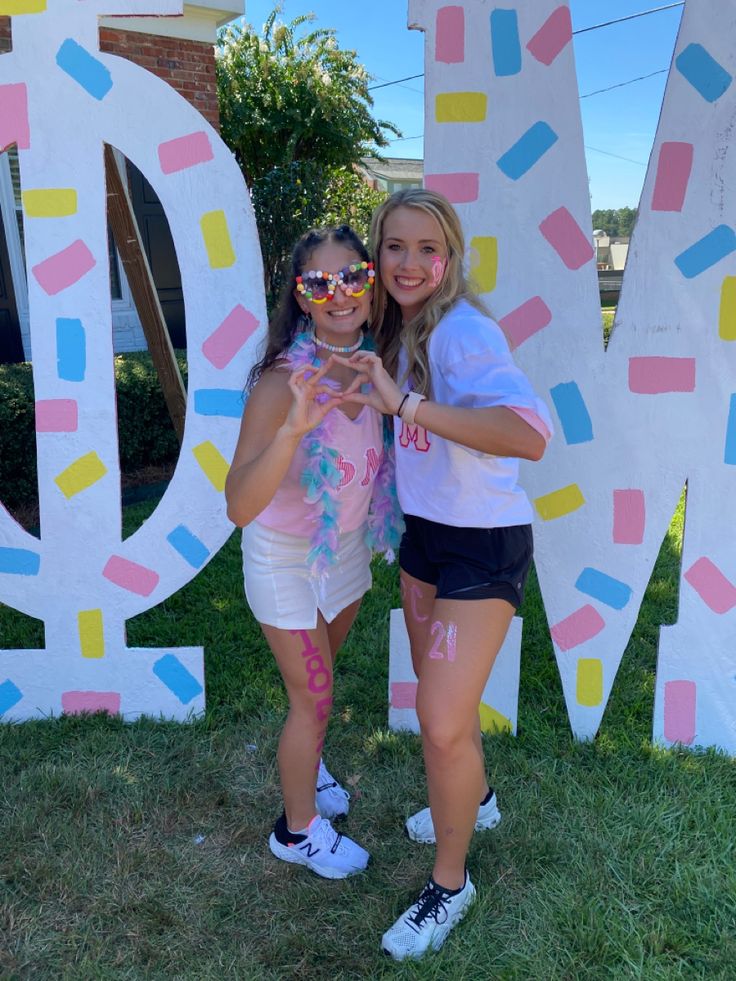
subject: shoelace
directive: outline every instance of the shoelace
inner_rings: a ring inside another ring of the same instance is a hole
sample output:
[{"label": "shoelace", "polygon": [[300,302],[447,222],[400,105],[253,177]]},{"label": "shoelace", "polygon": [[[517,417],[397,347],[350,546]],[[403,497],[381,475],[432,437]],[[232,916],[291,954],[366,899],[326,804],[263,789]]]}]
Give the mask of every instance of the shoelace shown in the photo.
[{"label": "shoelace", "polygon": [[329,845],[330,833],[335,834],[335,839],[329,849],[332,854],[336,853],[340,845],[343,834],[335,832],[330,823],[322,818],[319,826],[315,832],[314,837],[322,842],[326,848]]},{"label": "shoelace", "polygon": [[[449,897],[447,893],[439,888],[433,883],[427,883],[414,907],[415,911],[407,918],[420,928],[423,921],[428,918],[433,919],[437,925],[446,921],[448,915],[446,902]],[[444,915],[440,921],[440,914]]]}]

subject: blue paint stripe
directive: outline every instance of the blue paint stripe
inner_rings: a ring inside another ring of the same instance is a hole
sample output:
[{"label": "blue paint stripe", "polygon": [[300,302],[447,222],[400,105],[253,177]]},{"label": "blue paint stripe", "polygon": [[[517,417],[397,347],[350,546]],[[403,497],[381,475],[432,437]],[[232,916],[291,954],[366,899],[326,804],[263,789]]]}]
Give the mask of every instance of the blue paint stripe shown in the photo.
[{"label": "blue paint stripe", "polygon": [[576,588],[583,593],[617,610],[623,609],[629,601],[632,595],[632,589],[626,584],[596,569],[585,567],[575,584]]},{"label": "blue paint stripe", "polygon": [[29,550],[7,547],[0,547],[0,573],[12,574],[26,576],[33,576],[38,575],[40,568],[40,554]]},{"label": "blue paint stripe", "polygon": [[195,536],[190,530],[183,525],[179,525],[170,532],[167,539],[172,546],[182,557],[189,564],[196,569],[201,568],[211,553],[200,539]]},{"label": "blue paint stripe", "polygon": [[498,8],[491,13],[490,20],[492,40],[492,50],[495,74],[499,77],[516,75],[521,71],[522,57],[518,26],[518,19],[516,10]]},{"label": "blue paint stripe", "polygon": [[0,685],[0,716],[19,702],[23,697],[22,693],[13,682],[7,680]]},{"label": "blue paint stripe", "polygon": [[517,180],[530,170],[538,161],[557,141],[558,137],[554,130],[545,121],[538,121],[505,153],[497,161],[498,168],[511,179]]},{"label": "blue paint stripe", "polygon": [[238,418],[243,414],[244,404],[243,390],[217,389],[201,389],[194,392],[194,408],[196,413],[205,416],[222,416]]},{"label": "blue paint stripe", "polygon": [[730,406],[727,427],[725,445],[724,462],[729,465],[736,465],[736,394],[732,394],[730,401]]},{"label": "blue paint stripe", "polygon": [[686,79],[706,101],[713,103],[729,89],[734,77],[717,61],[712,57],[702,45],[693,42],[685,48],[677,58],[675,63],[677,68]]},{"label": "blue paint stripe", "polygon": [[203,691],[203,687],[181,662],[178,658],[171,654],[166,654],[153,664],[153,672],[173,693],[183,704],[187,704]]},{"label": "blue paint stripe", "polygon": [[106,96],[112,87],[113,83],[110,72],[99,60],[94,57],[84,48],[71,38],[67,38],[60,47],[56,56],[57,65],[93,97],[100,101]]},{"label": "blue paint stripe", "polygon": [[568,445],[583,443],[593,440],[594,436],[592,422],[586,404],[576,382],[560,383],[549,391],[550,393],[563,429],[564,436]]},{"label": "blue paint stripe", "polygon": [[692,245],[675,259],[675,263],[686,278],[693,278],[699,275],[736,250],[736,234],[732,228],[726,225],[721,225]]},{"label": "blue paint stripe", "polygon": [[86,335],[81,320],[69,318],[57,318],[56,323],[57,369],[59,379],[74,382],[81,382],[85,380],[86,366]]}]

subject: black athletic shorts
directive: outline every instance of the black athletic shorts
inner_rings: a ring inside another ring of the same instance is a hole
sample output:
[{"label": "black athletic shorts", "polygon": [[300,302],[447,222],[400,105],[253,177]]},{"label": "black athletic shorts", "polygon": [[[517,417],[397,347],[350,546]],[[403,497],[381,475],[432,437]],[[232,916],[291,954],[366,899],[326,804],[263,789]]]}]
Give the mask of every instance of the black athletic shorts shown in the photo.
[{"label": "black athletic shorts", "polygon": [[455,527],[407,514],[405,518],[406,529],[400,544],[399,563],[403,570],[420,581],[435,585],[437,598],[468,599],[502,598],[517,608],[521,604],[533,553],[533,538],[531,524],[497,528]]}]

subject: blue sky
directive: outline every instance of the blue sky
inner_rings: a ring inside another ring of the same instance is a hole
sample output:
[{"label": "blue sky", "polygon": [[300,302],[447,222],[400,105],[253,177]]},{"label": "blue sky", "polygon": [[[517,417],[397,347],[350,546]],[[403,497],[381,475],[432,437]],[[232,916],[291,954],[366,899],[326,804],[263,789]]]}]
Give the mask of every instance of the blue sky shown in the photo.
[{"label": "blue sky", "polygon": [[[581,101],[592,209],[637,206],[661,108],[667,74],[658,75]],[[407,0],[374,0],[364,4],[340,0],[283,0],[283,19],[289,20],[302,13],[315,12],[318,26],[335,28],[340,46],[356,50],[360,60],[374,77],[373,86],[424,72],[423,33],[407,30]],[[581,95],[669,68],[683,8],[675,7],[614,25],[581,33],[574,38],[577,71]],[[392,144],[386,155],[417,158],[424,154],[421,136],[423,129],[423,84],[421,79],[373,90],[375,117],[394,121],[407,139]],[[570,0],[575,31],[649,9],[667,6],[670,0]],[[246,20],[259,28],[275,5],[269,0],[245,0]]]}]

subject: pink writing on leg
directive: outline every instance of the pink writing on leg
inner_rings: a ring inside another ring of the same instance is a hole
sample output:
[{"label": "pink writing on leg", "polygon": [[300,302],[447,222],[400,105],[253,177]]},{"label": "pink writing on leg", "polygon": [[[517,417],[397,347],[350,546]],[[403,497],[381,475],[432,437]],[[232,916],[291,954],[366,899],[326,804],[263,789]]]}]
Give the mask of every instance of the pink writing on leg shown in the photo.
[{"label": "pink writing on leg", "polygon": [[[456,658],[457,632],[457,625],[451,622],[446,626],[440,621],[436,621],[432,626],[430,632],[434,639],[428,655],[431,659],[443,659],[446,655],[448,662],[453,663]],[[446,653],[441,650],[441,646],[444,640],[446,643]]]},{"label": "pink writing on leg", "polygon": [[412,583],[410,594],[411,611],[414,618],[417,622],[424,622],[429,619],[427,615],[421,616],[417,608],[417,601],[421,601],[423,599],[421,591],[418,586]]}]

